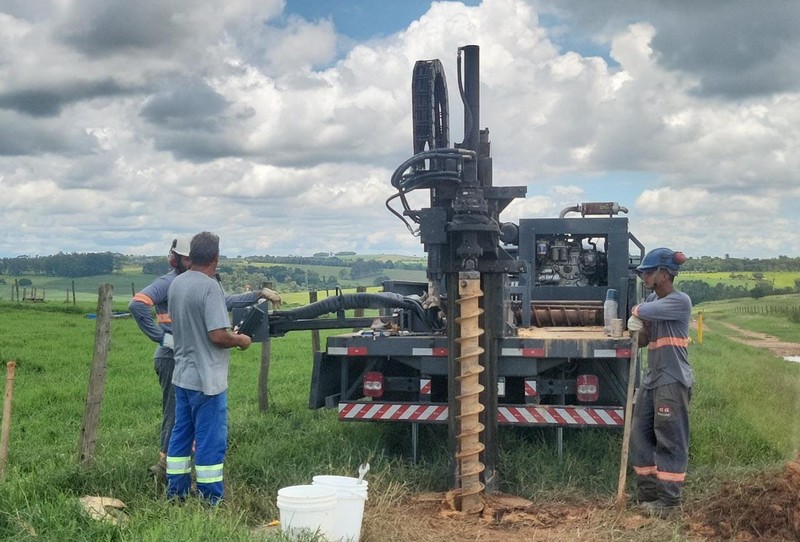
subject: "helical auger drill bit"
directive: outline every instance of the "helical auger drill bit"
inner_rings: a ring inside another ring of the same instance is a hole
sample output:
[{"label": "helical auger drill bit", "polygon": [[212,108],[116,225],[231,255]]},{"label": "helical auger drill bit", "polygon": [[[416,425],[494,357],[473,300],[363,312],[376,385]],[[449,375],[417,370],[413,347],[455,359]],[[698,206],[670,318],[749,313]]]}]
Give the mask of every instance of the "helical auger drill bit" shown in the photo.
[{"label": "helical auger drill bit", "polygon": [[480,413],[485,409],[480,402],[480,394],[484,388],[479,381],[480,374],[484,369],[479,362],[479,356],[484,352],[478,341],[485,331],[480,328],[479,317],[484,312],[479,305],[479,301],[483,294],[480,288],[480,275],[477,271],[459,273],[459,298],[456,303],[460,306],[460,315],[456,320],[460,327],[460,336],[456,340],[459,345],[459,354],[457,358],[459,372],[455,379],[459,382],[458,408],[459,432],[457,439],[458,448],[457,453],[460,504],[460,512],[467,514],[475,514],[484,510],[483,497],[484,485],[479,478],[486,467],[479,461],[479,454],[486,448],[480,439],[485,426],[479,422]]}]

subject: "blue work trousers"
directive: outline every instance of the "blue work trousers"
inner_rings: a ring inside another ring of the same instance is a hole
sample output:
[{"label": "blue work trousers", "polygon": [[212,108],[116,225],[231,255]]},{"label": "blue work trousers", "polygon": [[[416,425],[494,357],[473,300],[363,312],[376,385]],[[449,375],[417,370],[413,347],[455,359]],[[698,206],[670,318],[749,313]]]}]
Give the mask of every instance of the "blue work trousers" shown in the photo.
[{"label": "blue work trousers", "polygon": [[176,403],[175,424],[172,431],[167,458],[167,497],[183,499],[191,492],[191,469],[193,445],[197,495],[215,505],[223,498],[223,473],[224,461],[227,445],[227,392],[212,396],[204,395],[201,391],[189,390],[174,385]]}]

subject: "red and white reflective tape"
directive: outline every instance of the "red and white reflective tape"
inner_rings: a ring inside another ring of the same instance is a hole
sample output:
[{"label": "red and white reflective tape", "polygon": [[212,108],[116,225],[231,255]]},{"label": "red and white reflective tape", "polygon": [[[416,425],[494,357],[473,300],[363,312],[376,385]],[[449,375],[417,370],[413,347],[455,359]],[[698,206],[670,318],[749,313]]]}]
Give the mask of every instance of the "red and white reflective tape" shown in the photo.
[{"label": "red and white reflective tape", "polygon": [[583,426],[622,426],[624,422],[624,412],[622,408],[561,407],[539,406],[528,406],[498,407],[498,422],[527,425]]},{"label": "red and white reflective tape", "polygon": [[524,393],[525,397],[535,397],[538,395],[536,387],[536,380],[528,380],[526,379],[524,383]]},{"label": "red and white reflective tape", "polygon": [[422,395],[431,395],[431,378],[420,378],[419,383],[420,383],[419,392]]},{"label": "red and white reflective tape", "polygon": [[616,349],[595,349],[593,353],[595,358],[630,358],[631,352],[631,348],[618,348]]},{"label": "red and white reflective tape", "polygon": [[359,420],[392,421],[447,422],[448,407],[444,405],[433,405],[376,403],[339,403],[339,419],[354,421]]},{"label": "red and white reflective tape", "polygon": [[[536,405],[538,406],[498,406],[498,423],[505,424],[560,426],[611,427],[621,427],[624,422],[624,408],[560,407]],[[377,421],[446,422],[448,417],[448,406],[441,405],[379,403],[339,403],[339,419],[345,421]]]},{"label": "red and white reflective tape", "polygon": [[448,357],[448,349],[439,347],[440,348],[412,348],[412,356],[421,356],[444,357]]},{"label": "red and white reflective tape", "polygon": [[501,356],[518,357],[527,357],[540,358],[545,357],[545,348],[501,348]]},{"label": "red and white reflective tape", "polygon": [[[546,357],[545,348],[501,348],[501,356],[514,357],[541,358]],[[631,353],[630,348],[618,348],[616,349],[593,349],[593,358],[629,358]]]},{"label": "red and white reflective tape", "polygon": [[357,347],[327,347],[327,355],[346,356],[364,356],[368,355],[368,351],[366,347],[361,346]]}]

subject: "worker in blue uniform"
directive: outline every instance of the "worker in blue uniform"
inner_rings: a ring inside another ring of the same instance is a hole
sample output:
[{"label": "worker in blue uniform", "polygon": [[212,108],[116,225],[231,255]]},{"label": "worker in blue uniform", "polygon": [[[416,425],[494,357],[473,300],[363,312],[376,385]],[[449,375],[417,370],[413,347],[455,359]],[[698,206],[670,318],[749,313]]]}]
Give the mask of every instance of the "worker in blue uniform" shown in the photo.
[{"label": "worker in blue uniform", "polygon": [[[197,494],[212,505],[218,504],[224,497],[224,463],[227,447],[227,406],[228,368],[231,348],[247,349],[252,342],[249,336],[232,332],[226,297],[221,285],[215,278],[219,257],[219,238],[211,232],[203,232],[193,237],[190,250],[191,268],[174,279],[169,289],[168,300],[174,334],[175,367],[172,380],[175,396],[175,422],[169,444],[167,459],[167,494],[169,498],[183,499],[190,493],[192,461],[195,469]],[[280,297],[265,295],[274,302],[280,303]]]}]

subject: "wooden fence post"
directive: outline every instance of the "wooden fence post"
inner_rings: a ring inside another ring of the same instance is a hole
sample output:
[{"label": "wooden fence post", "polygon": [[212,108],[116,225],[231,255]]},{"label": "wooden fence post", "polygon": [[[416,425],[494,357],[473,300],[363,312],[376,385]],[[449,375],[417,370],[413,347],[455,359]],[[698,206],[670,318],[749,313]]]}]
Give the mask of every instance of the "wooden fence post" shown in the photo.
[{"label": "wooden fence post", "polygon": [[702,309],[698,312],[697,321],[697,331],[698,345],[703,343],[704,319],[704,314]]},{"label": "wooden fence post", "polygon": [[13,391],[13,387],[16,365],[14,360],[7,362],[6,387],[5,385],[2,425],[2,429],[0,432],[0,482],[4,482],[6,478],[9,441]]},{"label": "wooden fence post", "polygon": [[96,330],[93,356],[84,415],[79,444],[78,455],[78,461],[80,465],[88,466],[94,463],[96,444],[100,413],[102,403],[110,342],[110,327],[112,308],[113,288],[111,284],[106,283],[99,286],[96,320]]}]

